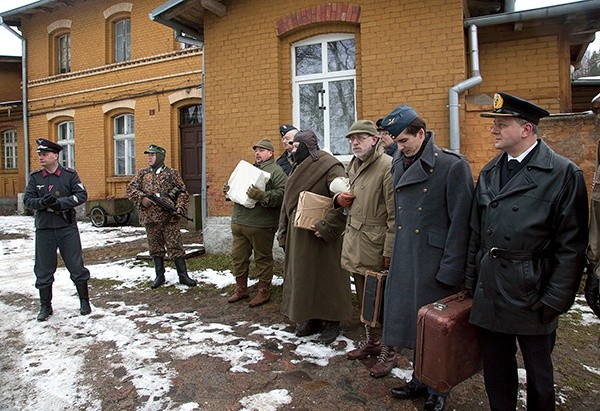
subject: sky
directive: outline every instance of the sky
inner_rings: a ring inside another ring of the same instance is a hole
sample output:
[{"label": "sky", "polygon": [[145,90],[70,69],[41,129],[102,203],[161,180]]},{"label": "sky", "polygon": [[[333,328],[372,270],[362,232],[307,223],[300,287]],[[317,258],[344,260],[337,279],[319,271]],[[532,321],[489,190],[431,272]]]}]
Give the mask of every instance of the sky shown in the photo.
[{"label": "sky", "polygon": [[[0,27],[0,55],[17,56],[21,56],[21,44],[19,39],[3,27]],[[577,2],[572,0],[516,0],[515,5],[515,10],[530,9],[549,6],[566,3]],[[36,2],[33,0],[2,0],[0,3],[0,13],[6,11]],[[590,49],[595,50],[600,49],[600,40],[597,35],[596,41],[590,45]]]},{"label": "sky", "polygon": [[[66,268],[57,269],[53,288],[54,315],[46,322],[35,321],[38,305],[28,303],[37,301],[38,295],[34,285],[33,263],[34,247],[34,222],[32,216],[0,216],[0,232],[4,238],[0,243],[0,313],[0,339],[3,343],[3,361],[8,361],[12,366],[2,365],[2,383],[0,387],[0,398],[20,410],[27,411],[56,409],[76,410],[91,402],[90,411],[101,410],[101,405],[82,373],[86,350],[99,341],[111,344],[117,352],[114,357],[120,360],[113,366],[125,369],[124,379],[131,380],[139,397],[147,396],[153,404],[146,404],[144,409],[190,411],[202,409],[198,403],[174,404],[168,395],[178,375],[175,366],[155,360],[167,354],[181,360],[197,355],[205,355],[226,363],[231,373],[253,373],[253,364],[263,360],[263,344],[275,341],[288,347],[299,360],[325,367],[333,357],[343,356],[357,344],[342,334],[331,346],[314,343],[309,336],[300,338],[285,330],[289,324],[252,324],[251,339],[237,331],[238,326],[249,326],[246,322],[231,324],[204,321],[200,312],[179,312],[165,315],[146,305],[132,305],[116,299],[107,310],[95,305],[92,297],[92,316],[82,316],[73,313],[79,302]],[[103,264],[86,265],[94,279],[110,279],[116,289],[134,290],[154,278],[154,268],[131,258]],[[83,249],[128,242],[145,237],[145,230],[141,227],[124,226],[112,227],[94,227],[88,222],[78,222]],[[273,387],[265,388],[265,392],[239,398],[240,411],[270,410],[274,411],[294,401],[292,395],[274,382]],[[190,271],[189,275],[200,283],[210,284],[220,289],[235,283],[231,272],[208,269],[203,271]],[[584,326],[600,325],[600,320],[596,318],[582,296],[578,294],[576,302],[569,312],[571,320],[581,322]],[[175,268],[167,267],[165,286],[184,294],[189,288],[179,285]],[[392,370],[391,378],[398,378],[398,385],[410,379],[412,368],[403,369],[398,367]],[[147,330],[147,324],[169,323],[170,332],[157,334]],[[519,370],[522,406],[526,405],[525,372]],[[562,402],[569,401],[569,392],[560,391],[557,398]],[[600,368],[582,364],[590,372],[600,375]],[[281,284],[283,280],[275,276],[273,284]],[[199,244],[186,244],[193,248]]]}]

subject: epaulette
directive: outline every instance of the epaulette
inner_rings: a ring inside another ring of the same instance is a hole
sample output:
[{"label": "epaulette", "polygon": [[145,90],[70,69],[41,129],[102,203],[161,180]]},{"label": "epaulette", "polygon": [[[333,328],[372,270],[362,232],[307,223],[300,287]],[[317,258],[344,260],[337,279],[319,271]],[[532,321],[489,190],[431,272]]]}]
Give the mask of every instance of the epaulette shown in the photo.
[{"label": "epaulette", "polygon": [[64,171],[72,173],[76,173],[76,170],[71,168],[63,167]]},{"label": "epaulette", "polygon": [[466,158],[463,154],[455,152],[449,149],[445,148],[441,148],[442,151],[447,154],[450,154],[462,159],[466,159]]},{"label": "epaulette", "polygon": [[30,176],[34,176],[32,175],[39,173],[43,171],[43,167],[42,169],[38,169],[31,172],[30,171]]}]

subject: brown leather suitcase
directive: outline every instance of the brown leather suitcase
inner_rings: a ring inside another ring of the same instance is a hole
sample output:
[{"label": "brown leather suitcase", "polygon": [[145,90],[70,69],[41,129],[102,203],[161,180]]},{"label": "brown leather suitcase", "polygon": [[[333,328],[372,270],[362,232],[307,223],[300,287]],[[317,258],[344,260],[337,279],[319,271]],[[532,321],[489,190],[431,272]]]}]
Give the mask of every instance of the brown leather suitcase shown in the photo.
[{"label": "brown leather suitcase", "polygon": [[385,282],[388,272],[387,270],[378,272],[367,270],[365,273],[365,281],[363,297],[363,304],[361,314],[361,320],[362,322],[375,328],[381,327],[383,316],[383,299],[385,287]]},{"label": "brown leather suitcase", "polygon": [[482,369],[482,344],[478,328],[469,323],[469,316],[472,304],[472,298],[468,297],[464,291],[430,304],[421,307],[418,312],[415,375],[422,382],[440,392],[445,392],[467,379]]}]

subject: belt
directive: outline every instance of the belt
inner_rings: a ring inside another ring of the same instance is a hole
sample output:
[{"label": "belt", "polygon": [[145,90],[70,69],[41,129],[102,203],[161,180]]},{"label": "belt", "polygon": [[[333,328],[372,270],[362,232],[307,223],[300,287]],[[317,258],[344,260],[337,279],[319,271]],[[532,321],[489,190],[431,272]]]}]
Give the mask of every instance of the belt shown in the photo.
[{"label": "belt", "polygon": [[540,259],[545,255],[544,250],[526,251],[528,250],[516,250],[504,249],[496,247],[491,247],[489,250],[489,254],[494,258],[502,258],[514,260],[525,260]]}]

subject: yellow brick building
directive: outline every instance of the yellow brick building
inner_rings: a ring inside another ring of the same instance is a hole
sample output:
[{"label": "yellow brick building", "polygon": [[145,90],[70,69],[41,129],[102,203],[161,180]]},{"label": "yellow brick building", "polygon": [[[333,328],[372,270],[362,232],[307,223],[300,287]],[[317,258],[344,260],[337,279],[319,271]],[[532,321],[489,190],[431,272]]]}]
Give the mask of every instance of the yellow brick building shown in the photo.
[{"label": "yellow brick building", "polygon": [[[159,144],[167,149],[166,163],[185,172],[193,192],[200,193],[200,187],[196,182],[200,177],[199,167],[193,161],[200,162],[202,124],[200,115],[202,72],[202,50],[196,47],[183,48],[171,29],[148,20],[148,13],[162,2],[158,0],[136,0],[126,1],[98,0],[94,1],[44,1],[0,14],[5,23],[19,27],[28,44],[26,53],[28,98],[29,147],[20,146],[21,152],[30,154],[26,164],[31,172],[38,167],[34,140],[41,137],[48,138],[63,145],[61,160],[65,165],[76,168],[92,200],[125,196],[126,185],[138,169],[147,166],[147,157],[143,153],[150,143]],[[24,191],[26,176],[20,176],[19,190]],[[4,190],[0,197],[15,194]],[[22,164],[26,155],[19,155]],[[18,138],[22,142],[22,128]],[[19,165],[19,172],[26,169]]]}]

